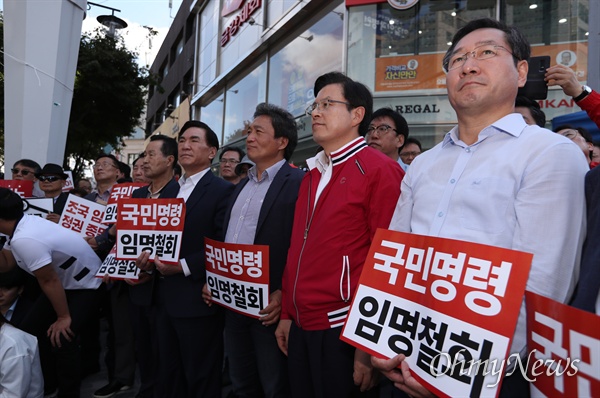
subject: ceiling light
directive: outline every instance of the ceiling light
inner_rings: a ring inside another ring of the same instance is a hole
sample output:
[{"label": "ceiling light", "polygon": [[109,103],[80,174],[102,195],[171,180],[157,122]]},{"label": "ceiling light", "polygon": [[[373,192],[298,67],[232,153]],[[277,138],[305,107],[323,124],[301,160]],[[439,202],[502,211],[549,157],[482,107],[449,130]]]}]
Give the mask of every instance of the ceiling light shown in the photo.
[{"label": "ceiling light", "polygon": [[392,18],[389,22],[390,25],[393,25],[395,22]]},{"label": "ceiling light", "polygon": [[529,6],[529,10],[530,9],[532,10],[537,8],[539,6],[536,4],[532,4]]},{"label": "ceiling light", "polygon": [[561,25],[562,24],[567,22],[567,19],[565,18],[563,18],[558,21]]},{"label": "ceiling light", "polygon": [[451,16],[455,17],[457,15],[455,11],[454,10],[451,14]]}]

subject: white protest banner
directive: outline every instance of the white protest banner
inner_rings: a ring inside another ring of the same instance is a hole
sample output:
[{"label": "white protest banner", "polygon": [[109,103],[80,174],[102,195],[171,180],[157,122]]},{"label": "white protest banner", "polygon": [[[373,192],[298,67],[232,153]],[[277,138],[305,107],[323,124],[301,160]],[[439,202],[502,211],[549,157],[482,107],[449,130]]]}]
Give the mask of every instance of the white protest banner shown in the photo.
[{"label": "white protest banner", "polygon": [[507,356],[517,320],[533,255],[501,248],[454,240],[398,232],[379,229],[375,236],[362,272],[341,339],[376,356],[390,358],[403,353],[414,377],[436,395],[444,397],[461,397],[496,396],[499,391],[499,374],[490,370],[490,361],[503,361]]},{"label": "white protest banner", "polygon": [[205,238],[205,263],[208,287],[214,302],[239,313],[255,318],[260,318],[258,312],[268,305],[269,301],[269,247],[265,245],[252,245],[225,243]]},{"label": "white protest banner", "polygon": [[178,264],[185,217],[185,201],[181,198],[172,198],[170,199],[123,199],[118,202],[117,237],[117,260],[134,260],[144,251],[150,252],[150,261],[154,260],[157,255],[161,261],[167,264]]},{"label": "white protest banner", "polygon": [[106,228],[106,225],[102,224],[102,220],[105,206],[101,204],[82,198],[70,193],[60,218],[59,224],[78,233],[84,237],[94,237],[101,234]]},{"label": "white protest banner", "polygon": [[113,279],[127,279],[138,280],[140,269],[135,266],[136,260],[116,260],[117,246],[115,243],[96,274],[96,277],[102,278],[106,275]]},{"label": "white protest banner", "polygon": [[43,218],[47,218],[47,215],[53,211],[54,204],[52,198],[23,198],[25,208],[24,209],[25,214],[35,215]]}]

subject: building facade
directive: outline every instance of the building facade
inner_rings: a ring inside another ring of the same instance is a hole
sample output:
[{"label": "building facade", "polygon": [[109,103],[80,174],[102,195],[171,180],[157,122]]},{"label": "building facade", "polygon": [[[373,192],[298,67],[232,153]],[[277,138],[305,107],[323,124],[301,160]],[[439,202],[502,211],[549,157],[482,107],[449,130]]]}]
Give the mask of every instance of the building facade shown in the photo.
[{"label": "building facade", "polygon": [[[294,164],[301,164],[317,150],[312,138],[310,118],[303,111],[314,100],[313,83],[318,76],[329,71],[341,71],[369,86],[374,96],[374,109],[388,106],[400,111],[409,122],[410,135],[420,139],[426,149],[435,145],[456,122],[456,116],[447,98],[442,59],[454,33],[470,20],[485,17],[500,19],[523,30],[531,42],[534,55],[550,55],[551,64],[562,63],[573,68],[581,82],[598,89],[598,27],[588,25],[599,13],[595,0],[466,0],[349,0],[344,1],[298,0],[185,0],[165,43],[151,70],[160,76],[164,92],[158,95],[156,86],[150,88],[147,134],[152,132],[188,97],[190,117],[202,120],[211,126],[219,136],[221,144],[244,145],[245,124],[251,119],[256,104],[266,101],[285,108],[296,117],[300,133],[299,144],[293,158]],[[560,89],[551,88],[547,99],[539,101],[550,122],[553,117],[580,110]],[[189,54],[193,54],[193,61],[190,66]],[[174,69],[183,62],[185,68]]]}]

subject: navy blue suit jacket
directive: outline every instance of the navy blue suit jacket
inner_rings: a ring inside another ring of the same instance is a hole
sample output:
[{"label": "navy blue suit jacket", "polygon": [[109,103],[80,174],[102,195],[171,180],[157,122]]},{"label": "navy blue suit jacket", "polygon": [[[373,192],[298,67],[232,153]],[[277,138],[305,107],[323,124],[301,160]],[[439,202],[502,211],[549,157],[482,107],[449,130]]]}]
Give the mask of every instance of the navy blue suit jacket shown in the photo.
[{"label": "navy blue suit jacket", "polygon": [[[186,277],[183,273],[163,277],[154,273],[153,283],[161,283],[158,292],[160,302],[164,304],[169,315],[175,317],[194,317],[214,314],[217,310],[217,306],[207,307],[202,298],[202,288],[206,281],[204,241],[205,237],[217,240],[222,240],[223,234],[223,221],[229,197],[234,189],[234,185],[217,177],[209,170],[198,182],[186,202],[186,212],[184,228],[181,244],[180,259],[185,259],[192,275]],[[151,304],[152,286],[146,287],[147,283],[135,287],[130,291],[132,300],[135,304]],[[160,193],[160,198],[176,198],[179,191],[179,184],[173,179]],[[132,197],[147,197],[147,186],[133,192]],[[140,287],[140,294],[132,292]]]},{"label": "navy blue suit jacket", "polygon": [[585,182],[585,189],[587,208],[587,231],[586,240],[583,247],[579,283],[571,305],[584,310],[595,313],[595,308],[600,289],[600,179],[600,165],[586,173]]},{"label": "navy blue suit jacket", "polygon": [[[276,175],[271,184],[261,207],[255,235],[254,244],[269,246],[270,285],[270,292],[280,289],[283,272],[287,259],[287,254],[290,244],[291,234],[294,216],[294,211],[300,185],[305,173],[298,169],[293,168],[285,162]],[[233,206],[242,189],[249,182],[247,177],[237,185],[231,199],[225,217],[224,230],[224,237],[228,226]]]}]

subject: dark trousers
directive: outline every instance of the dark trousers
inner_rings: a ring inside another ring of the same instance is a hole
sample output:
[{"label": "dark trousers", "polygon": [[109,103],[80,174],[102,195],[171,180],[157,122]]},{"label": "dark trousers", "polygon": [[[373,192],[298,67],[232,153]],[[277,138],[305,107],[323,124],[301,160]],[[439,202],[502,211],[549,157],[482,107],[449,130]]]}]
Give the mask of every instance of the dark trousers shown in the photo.
[{"label": "dark trousers", "polygon": [[40,350],[40,358],[45,380],[48,379],[48,383],[55,383],[51,376],[55,375],[60,397],[79,397],[81,380],[80,349],[80,343],[79,338],[81,330],[85,328],[88,323],[97,312],[101,293],[103,286],[96,290],[65,290],[71,319],[71,329],[75,336],[69,341],[61,337],[61,348],[56,348],[51,346],[47,333],[49,326],[56,321],[57,316],[48,298],[43,294],[38,298],[21,324],[21,328],[27,332],[37,337]]},{"label": "dark trousers", "polygon": [[137,305],[130,302],[130,314],[134,332],[135,348],[140,378],[140,388],[138,394],[139,398],[150,398],[155,397],[155,386],[157,382],[159,361],[158,356],[158,343],[156,333],[155,307],[150,305],[146,306]]},{"label": "dark trousers", "polygon": [[207,316],[184,318],[174,317],[169,314],[163,304],[157,304],[156,309],[157,335],[159,350],[159,376],[156,396],[163,398],[206,397],[219,397],[221,393],[221,372],[223,360],[223,317],[221,313]]},{"label": "dark trousers", "polygon": [[263,326],[259,320],[230,311],[226,311],[225,326],[225,349],[229,362],[229,373],[235,395],[239,398],[262,397],[290,397],[286,357],[278,347],[275,335],[276,324],[268,327]]},{"label": "dark trousers", "polygon": [[109,375],[109,380],[115,380],[127,385],[133,385],[134,380],[136,363],[132,322],[130,312],[130,302],[126,283],[122,281],[117,281],[108,287],[107,301],[106,305],[107,309],[107,318],[109,326],[108,339],[108,349],[106,361]]},{"label": "dark trousers", "polygon": [[338,339],[343,328],[339,328],[317,331],[305,331],[298,327],[292,321],[288,345],[288,362],[290,385],[292,397],[305,398],[314,397],[318,398],[341,397],[377,397],[379,393],[377,388],[361,393],[358,387],[354,385],[353,377],[355,348]]}]

